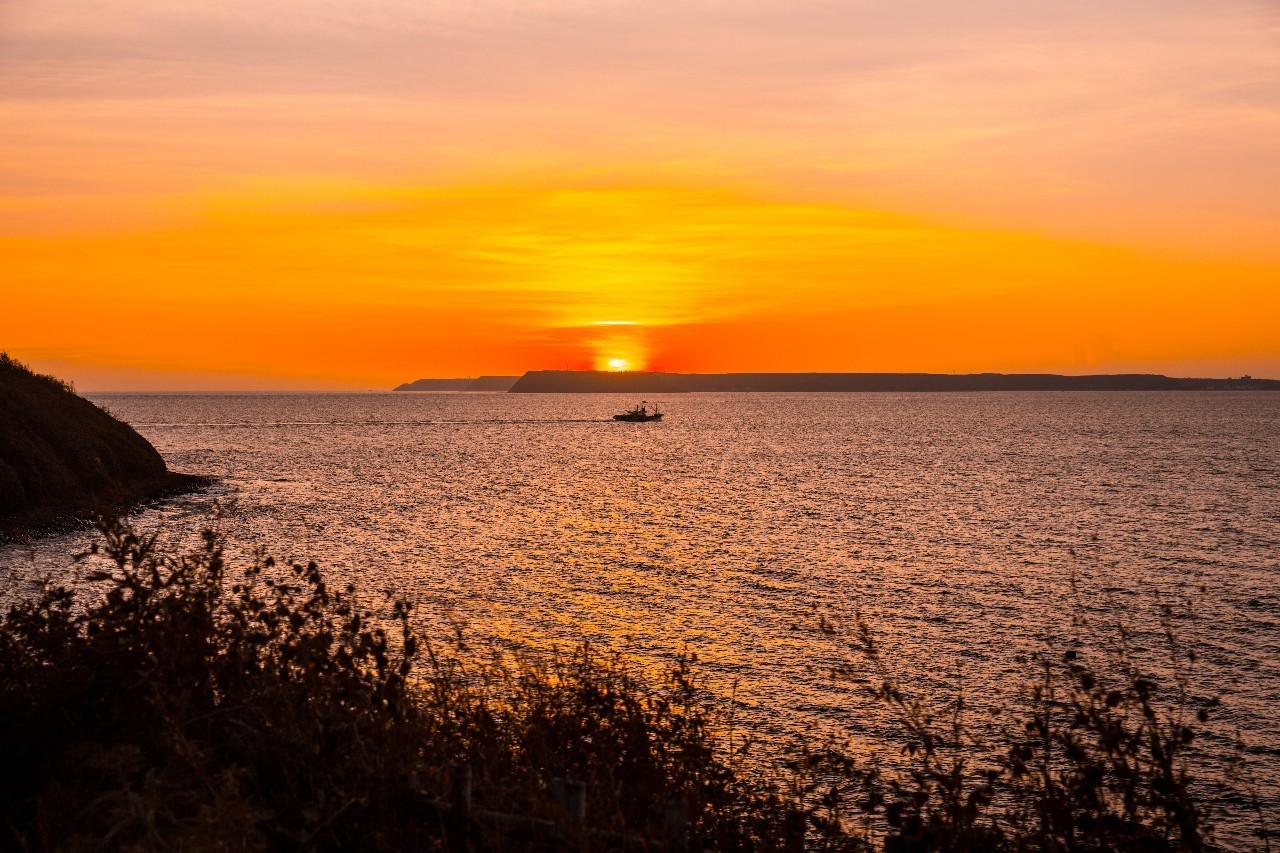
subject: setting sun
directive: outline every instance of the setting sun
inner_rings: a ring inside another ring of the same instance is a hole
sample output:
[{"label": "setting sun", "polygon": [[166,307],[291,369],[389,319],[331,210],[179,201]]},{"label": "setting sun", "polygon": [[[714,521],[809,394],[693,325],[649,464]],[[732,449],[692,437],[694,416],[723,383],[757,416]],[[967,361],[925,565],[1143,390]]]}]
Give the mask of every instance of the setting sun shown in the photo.
[{"label": "setting sun", "polygon": [[[0,80],[0,296],[0,347],[87,390],[371,390],[419,378],[518,374],[547,368],[617,372],[1019,372],[1280,376],[1280,247],[1277,242],[1280,115],[1263,82],[1275,78],[1277,15],[1260,0],[1203,3],[1017,4],[983,0],[963,15],[950,3],[603,3],[584,2],[325,4],[302,24],[285,1],[16,0],[0,6],[6,73]],[[280,330],[306,329],[306,346]]]}]

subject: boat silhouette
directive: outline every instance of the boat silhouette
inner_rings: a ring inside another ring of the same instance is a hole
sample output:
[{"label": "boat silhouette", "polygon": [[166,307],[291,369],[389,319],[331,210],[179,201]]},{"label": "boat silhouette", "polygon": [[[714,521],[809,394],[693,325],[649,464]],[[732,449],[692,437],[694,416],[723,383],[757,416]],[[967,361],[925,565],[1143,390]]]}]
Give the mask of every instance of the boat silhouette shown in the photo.
[{"label": "boat silhouette", "polygon": [[661,421],[663,414],[659,409],[657,403],[653,404],[651,411],[647,401],[642,401],[639,405],[628,411],[613,416],[614,421],[635,422]]}]

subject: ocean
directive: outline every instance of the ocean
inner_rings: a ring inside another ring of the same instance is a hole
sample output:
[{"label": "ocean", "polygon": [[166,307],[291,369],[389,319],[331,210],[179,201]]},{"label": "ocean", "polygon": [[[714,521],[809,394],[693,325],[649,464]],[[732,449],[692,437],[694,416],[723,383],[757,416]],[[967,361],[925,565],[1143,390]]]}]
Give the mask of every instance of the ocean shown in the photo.
[{"label": "ocean", "polygon": [[[197,533],[218,503],[235,554],[261,546],[279,559],[310,560],[373,597],[390,590],[413,598],[425,631],[442,637],[458,627],[473,640],[536,651],[586,641],[627,652],[643,667],[658,667],[685,649],[696,654],[712,689],[732,705],[742,729],[775,746],[798,734],[844,733],[867,751],[895,742],[894,720],[853,685],[835,683],[829,670],[852,658],[847,639],[822,627],[862,617],[872,626],[902,682],[928,703],[963,694],[974,710],[1000,704],[1035,674],[1025,656],[1068,644],[1077,633],[1114,638],[1126,629],[1135,658],[1163,667],[1159,608],[1172,604],[1177,633],[1199,650],[1188,680],[1194,697],[1221,696],[1223,705],[1204,747],[1222,755],[1237,728],[1246,739],[1266,806],[1276,812],[1280,766],[1280,394],[1240,392],[995,392],[963,394],[688,394],[666,398],[662,423],[628,424],[610,418],[639,401],[606,395],[431,394],[88,395],[151,440],[175,470],[220,478],[210,491],[169,501],[140,513],[139,523],[179,542]],[[69,576],[69,556],[90,538],[81,532],[0,549],[6,596],[22,595],[40,575]]]}]

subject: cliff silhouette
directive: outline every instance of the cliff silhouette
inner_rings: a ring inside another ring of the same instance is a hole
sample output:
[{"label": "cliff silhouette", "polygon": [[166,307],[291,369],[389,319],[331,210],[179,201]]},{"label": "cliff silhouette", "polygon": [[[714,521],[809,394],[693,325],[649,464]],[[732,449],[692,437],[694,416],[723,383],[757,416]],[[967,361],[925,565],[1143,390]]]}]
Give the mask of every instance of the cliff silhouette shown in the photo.
[{"label": "cliff silhouette", "polygon": [[1280,381],[1247,377],[1236,379],[1175,378],[1152,374],[1114,374],[1075,376],[1042,374],[821,373],[747,373],[701,374],[548,370],[526,372],[510,390],[519,393],[617,393],[640,394],[704,392],[925,392],[968,391],[1057,391],[1280,390]]},{"label": "cliff silhouette", "polygon": [[135,502],[206,486],[209,479],[170,472],[157,450],[132,428],[74,392],[69,385],[53,377],[35,373],[6,354],[0,352],[0,539],[69,523],[91,511],[121,508]]}]

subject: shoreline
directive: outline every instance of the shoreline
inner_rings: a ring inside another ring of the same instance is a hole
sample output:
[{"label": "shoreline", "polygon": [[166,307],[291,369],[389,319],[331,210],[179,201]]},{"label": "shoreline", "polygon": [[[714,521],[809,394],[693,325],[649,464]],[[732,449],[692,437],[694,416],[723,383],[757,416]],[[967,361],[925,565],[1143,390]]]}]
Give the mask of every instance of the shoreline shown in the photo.
[{"label": "shoreline", "polygon": [[0,520],[0,546],[23,543],[90,528],[96,511],[114,509],[125,515],[131,515],[142,509],[173,498],[200,492],[216,484],[221,479],[215,476],[168,472],[165,477],[138,489],[121,500],[102,502],[96,507],[69,508],[64,506],[26,513]]}]

